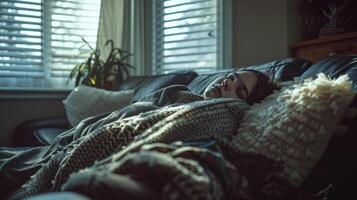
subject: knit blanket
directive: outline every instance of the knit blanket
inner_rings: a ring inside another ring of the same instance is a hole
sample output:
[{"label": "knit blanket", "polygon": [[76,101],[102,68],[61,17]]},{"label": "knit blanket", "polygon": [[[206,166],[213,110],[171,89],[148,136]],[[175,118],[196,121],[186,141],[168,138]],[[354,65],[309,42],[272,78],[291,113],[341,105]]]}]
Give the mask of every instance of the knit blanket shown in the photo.
[{"label": "knit blanket", "polygon": [[137,103],[130,109],[109,114],[99,122],[87,126],[83,125],[77,132],[73,130],[63,134],[63,136],[69,135],[72,141],[66,146],[57,145],[63,141],[58,140],[49,151],[40,169],[18,190],[11,195],[9,199],[23,199],[39,193],[59,191],[81,191],[94,199],[103,197],[114,198],[115,194],[91,187],[96,184],[85,185],[79,181],[89,177],[91,182],[97,177],[112,179],[117,176],[127,175],[136,177],[150,185],[155,185],[155,191],[163,199],[305,199],[311,197],[273,175],[282,168],[279,163],[258,154],[247,152],[241,152],[232,139],[237,130],[245,112],[249,108],[246,103],[238,99],[206,99],[188,92],[180,92],[170,96],[174,103],[160,108],[148,102]]},{"label": "knit blanket", "polygon": [[[111,119],[112,122],[106,124],[88,135],[84,135],[75,140],[69,145],[53,154],[47,163],[43,165],[41,169],[12,197],[15,199],[22,199],[41,192],[58,191],[71,174],[92,165],[97,161],[108,157],[112,157],[113,163],[124,155],[136,150],[145,144],[160,143],[164,143],[168,144],[177,141],[194,140],[198,139],[217,138],[221,140],[228,140],[234,133],[237,129],[244,112],[248,107],[246,104],[238,100],[228,99],[215,99],[209,100],[196,101],[191,103],[170,105],[154,110],[142,113],[138,115],[126,118]],[[119,116],[112,115],[114,118]]]}]

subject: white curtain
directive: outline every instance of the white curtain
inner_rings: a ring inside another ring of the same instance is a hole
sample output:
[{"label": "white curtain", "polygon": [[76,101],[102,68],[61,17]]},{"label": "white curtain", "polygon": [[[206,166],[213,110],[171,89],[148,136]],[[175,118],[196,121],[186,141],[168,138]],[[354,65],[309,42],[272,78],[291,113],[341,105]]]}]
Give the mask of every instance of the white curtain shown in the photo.
[{"label": "white curtain", "polygon": [[151,55],[152,51],[151,44],[152,37],[151,30],[152,23],[151,6],[153,2],[152,0],[136,0],[131,2],[132,3],[131,8],[131,25],[132,33],[131,35],[132,39],[130,42],[130,47],[134,53],[133,62],[135,66],[135,75],[150,75],[152,71],[151,70],[152,63],[150,54]]},{"label": "white curtain", "polygon": [[151,6],[152,0],[102,0],[101,12],[100,17],[97,44],[97,48],[102,52],[102,59],[106,58],[108,54],[108,48],[105,47],[105,42],[109,39],[113,39],[115,46],[128,51],[133,54],[129,62],[134,66],[135,70],[131,71],[131,75],[145,75],[150,74],[151,61],[147,54],[149,50],[148,49],[147,42],[150,37],[148,26],[150,26],[150,23],[151,19],[147,12],[147,6]]},{"label": "white curtain", "polygon": [[101,10],[100,14],[98,34],[97,43],[97,47],[101,52],[101,58],[104,59],[108,57],[109,51],[109,47],[104,45],[108,39],[112,39],[115,47],[120,47],[118,48],[124,49],[122,45],[123,43],[124,22],[125,18],[124,13],[124,4],[125,0],[102,0]]}]

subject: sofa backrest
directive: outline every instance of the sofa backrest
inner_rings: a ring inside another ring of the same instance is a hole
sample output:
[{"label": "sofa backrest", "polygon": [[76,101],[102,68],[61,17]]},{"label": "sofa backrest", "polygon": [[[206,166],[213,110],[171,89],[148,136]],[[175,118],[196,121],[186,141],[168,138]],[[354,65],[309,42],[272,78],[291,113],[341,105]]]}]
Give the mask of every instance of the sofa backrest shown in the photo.
[{"label": "sofa backrest", "polygon": [[341,75],[346,74],[348,74],[349,78],[353,81],[353,90],[357,92],[357,56],[349,56],[337,55],[335,56],[331,56],[318,61],[301,74],[301,79],[304,79],[312,77],[316,77],[316,75],[322,72],[332,78],[336,78]]},{"label": "sofa backrest", "polygon": [[261,71],[267,74],[274,80],[283,82],[293,80],[294,78],[299,76],[311,66],[313,64],[310,61],[302,58],[298,58],[290,57],[292,58],[281,59],[269,62],[262,64],[250,66],[242,68],[240,69],[253,69]]},{"label": "sofa backrest", "polygon": [[132,76],[127,79],[119,86],[117,90],[134,90],[133,102],[135,102],[141,98],[154,92],[155,91],[168,86],[177,84],[182,85],[186,85],[192,81],[198,74],[192,71],[179,71],[171,73],[159,75],[145,76]]},{"label": "sofa backrest", "polygon": [[293,58],[281,59],[261,64],[249,66],[237,69],[227,69],[209,73],[199,74],[193,71],[181,71],[162,75],[144,76],[134,76],[124,81],[122,85],[117,89],[120,90],[134,89],[134,102],[143,97],[159,89],[176,84],[185,85],[193,92],[197,94],[203,94],[205,88],[215,79],[220,76],[228,74],[233,71],[238,71],[246,69],[253,69],[261,71],[265,73],[275,80],[280,81],[286,81],[293,80],[295,76],[303,79],[316,76],[318,73],[322,72],[334,78],[346,73],[348,74],[353,82],[353,89],[357,92],[357,56],[332,56],[321,60],[313,64],[309,60],[298,58]]},{"label": "sofa backrest", "polygon": [[255,69],[263,72],[267,74],[272,78],[276,80],[283,81],[292,80],[294,76],[299,76],[303,72],[312,64],[310,61],[304,59],[296,58],[289,58],[285,59],[282,59],[262,64],[251,66],[246,67],[238,69],[229,69],[208,73],[198,75],[195,71],[180,71],[167,74],[160,75],[144,76],[133,76],[124,81],[116,90],[126,90],[131,89],[135,90],[133,100],[135,102],[141,98],[159,89],[166,87],[170,85],[186,85],[193,92],[197,94],[203,94],[205,88],[214,80],[218,77],[229,73],[233,71],[245,69]]}]

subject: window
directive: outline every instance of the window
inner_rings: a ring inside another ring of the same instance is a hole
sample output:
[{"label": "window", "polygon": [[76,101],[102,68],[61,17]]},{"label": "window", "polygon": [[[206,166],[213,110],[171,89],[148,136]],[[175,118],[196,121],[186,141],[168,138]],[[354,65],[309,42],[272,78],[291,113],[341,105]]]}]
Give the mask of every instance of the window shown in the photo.
[{"label": "window", "polygon": [[176,70],[194,70],[198,72],[205,72],[217,69],[221,64],[221,32],[220,34],[221,26],[220,22],[221,14],[221,5],[219,0],[155,0],[153,6],[153,69],[153,74],[167,73]]},{"label": "window", "polygon": [[58,88],[71,87],[73,84],[66,84],[70,70],[77,64],[84,61],[87,58],[89,49],[82,40],[83,37],[95,49],[96,43],[100,9],[100,0],[1,0],[0,5],[0,87],[54,87]]}]

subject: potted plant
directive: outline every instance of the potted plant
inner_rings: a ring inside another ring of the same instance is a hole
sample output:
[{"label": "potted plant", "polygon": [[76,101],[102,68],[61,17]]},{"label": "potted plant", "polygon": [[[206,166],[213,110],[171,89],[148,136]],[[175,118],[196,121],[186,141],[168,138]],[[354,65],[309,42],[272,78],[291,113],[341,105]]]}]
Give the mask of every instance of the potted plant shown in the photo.
[{"label": "potted plant", "polygon": [[132,54],[127,51],[123,50],[119,48],[115,48],[113,40],[106,40],[105,46],[110,46],[110,52],[105,60],[100,59],[100,51],[91,47],[91,46],[87,41],[82,38],[82,39],[88,46],[92,51],[86,61],[76,65],[71,71],[68,79],[75,79],[75,86],[82,84],[95,87],[104,89],[111,90],[120,85],[125,79],[129,77],[129,68],[134,68],[127,61]]}]

